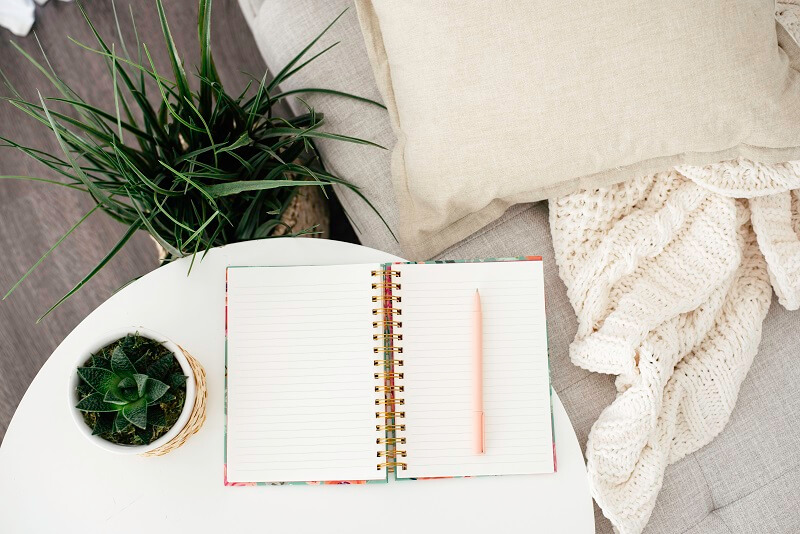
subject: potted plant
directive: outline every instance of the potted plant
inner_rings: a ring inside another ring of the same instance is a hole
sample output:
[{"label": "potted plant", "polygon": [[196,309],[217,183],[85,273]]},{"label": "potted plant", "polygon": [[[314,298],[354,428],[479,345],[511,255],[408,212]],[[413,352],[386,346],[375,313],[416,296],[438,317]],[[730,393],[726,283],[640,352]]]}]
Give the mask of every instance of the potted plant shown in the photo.
[{"label": "potted plant", "polygon": [[183,444],[186,439],[200,428],[205,417],[205,378],[201,366],[187,353],[173,342],[147,329],[137,328],[110,332],[80,352],[75,370],[70,379],[68,400],[76,425],[83,435],[101,448],[117,453],[155,455],[165,454]]},{"label": "potted plant", "polygon": [[[105,111],[85,101],[53,69],[49,61],[39,62],[17,46],[18,50],[50,80],[58,96],[29,101],[7,82],[10,104],[51,130],[61,149],[61,154],[48,154],[1,137],[0,145],[19,150],[61,176],[61,181],[25,176],[0,176],[42,182],[83,192],[91,197],[95,205],[46,252],[8,292],[6,297],[58,246],[92,214],[99,210],[121,223],[127,230],[95,267],[45,313],[42,318],[86,284],[139,230],[145,231],[158,243],[162,263],[234,242],[272,237],[315,234],[326,223],[318,208],[325,205],[318,195],[325,194],[334,183],[356,190],[354,186],[327,171],[314,144],[320,138],[380,147],[371,142],[322,130],[325,116],[307,105],[307,112],[295,117],[282,117],[277,113],[283,100],[306,93],[328,93],[384,107],[372,100],[329,89],[312,87],[281,92],[279,84],[317,59],[337,43],[311,55],[310,51],[336,21],[336,19],[269,80],[267,73],[240,90],[227,92],[218,76],[210,48],[211,0],[199,0],[198,31],[201,55],[195,73],[188,73],[176,50],[161,0],[155,2],[172,71],[169,76],[156,70],[149,47],[138,39],[127,44],[118,27],[116,44],[105,40],[78,3],[97,43],[75,45],[106,60],[109,90],[114,96],[114,107]],[[298,214],[317,213],[312,220]]]}]

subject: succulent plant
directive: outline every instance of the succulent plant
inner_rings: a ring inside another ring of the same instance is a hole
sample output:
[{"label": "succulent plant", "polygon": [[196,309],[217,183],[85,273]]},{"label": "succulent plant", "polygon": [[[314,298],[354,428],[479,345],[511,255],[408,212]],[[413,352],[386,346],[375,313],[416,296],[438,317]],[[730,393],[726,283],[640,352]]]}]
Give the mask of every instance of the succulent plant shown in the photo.
[{"label": "succulent plant", "polygon": [[93,429],[92,434],[115,443],[133,445],[142,445],[150,443],[168,431],[177,421],[184,404],[187,378],[171,351],[156,341],[136,334],[127,336],[105,347],[86,361],[84,366],[77,369],[80,380],[77,389],[78,401],[76,408],[83,413],[85,422]]}]

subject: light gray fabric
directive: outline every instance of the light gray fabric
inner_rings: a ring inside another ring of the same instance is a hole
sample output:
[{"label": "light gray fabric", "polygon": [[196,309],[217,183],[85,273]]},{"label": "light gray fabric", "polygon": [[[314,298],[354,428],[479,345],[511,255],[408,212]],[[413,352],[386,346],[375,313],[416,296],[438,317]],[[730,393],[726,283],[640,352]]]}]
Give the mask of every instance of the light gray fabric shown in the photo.
[{"label": "light gray fabric", "polygon": [[[761,345],[727,428],[712,443],[669,468],[646,534],[796,533],[800,519],[800,439],[800,367],[797,354],[800,347],[800,314],[786,311],[775,301],[765,322]],[[599,414],[616,396],[611,376],[590,373],[571,364],[567,352],[578,325],[554,262],[545,203],[514,206],[502,218],[442,253],[437,258],[472,258],[541,255],[544,261],[552,383],[568,413],[581,446],[585,445],[589,430]],[[276,71],[349,4],[347,0],[239,0],[268,65]],[[284,88],[291,89],[302,85],[335,88],[377,99],[377,93],[354,11],[351,7],[320,45],[326,46],[340,39],[341,44],[296,75]],[[392,225],[399,219],[389,176],[389,152],[325,141],[319,145],[330,168],[359,186]],[[367,138],[389,147],[394,143],[387,115],[383,110],[330,96],[308,95],[307,101],[325,113],[330,130]],[[365,245],[400,255],[399,246],[372,211],[349,192],[337,190]],[[610,523],[596,510],[597,534],[611,534]]]},{"label": "light gray fabric", "polygon": [[766,534],[778,532],[797,532],[800,527],[800,513],[796,507],[800,499],[800,471],[795,469],[768,484],[716,511],[716,515],[722,520],[731,532],[747,532],[755,534]]},{"label": "light gray fabric", "polygon": [[[276,73],[309,43],[345,9],[350,8],[309,53],[308,57],[339,41],[338,45],[282,83],[283,91],[311,87],[337,90],[380,101],[381,97],[375,84],[354,7],[349,0],[289,1],[239,0],[245,16],[254,34],[261,53],[272,73]],[[396,228],[398,216],[389,169],[390,151],[341,141],[319,140],[318,145],[329,171],[358,186],[392,228]],[[386,111],[374,105],[331,95],[310,93],[299,96],[325,116],[325,130],[368,140],[385,147],[393,147],[395,140]],[[377,214],[354,192],[344,187],[337,187],[336,192],[363,245],[401,255],[399,245]],[[290,103],[295,110],[303,109],[302,103],[293,98]]]},{"label": "light gray fabric", "polygon": [[[719,532],[796,533],[800,527],[800,444],[800,385],[800,368],[797,364],[800,341],[800,314],[786,311],[775,298],[764,322],[762,340],[750,371],[742,386],[737,404],[725,430],[706,447],[668,468],[664,484],[646,532],[652,534],[681,532],[701,518],[704,525],[726,524],[728,528]],[[686,508],[688,494],[697,495],[693,507]],[[687,532],[718,532],[711,527]]]}]

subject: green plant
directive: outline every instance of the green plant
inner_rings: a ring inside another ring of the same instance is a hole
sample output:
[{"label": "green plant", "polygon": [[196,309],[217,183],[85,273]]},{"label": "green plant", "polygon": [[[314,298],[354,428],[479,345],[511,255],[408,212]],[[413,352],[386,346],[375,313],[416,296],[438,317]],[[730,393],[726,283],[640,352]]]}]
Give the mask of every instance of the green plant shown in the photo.
[{"label": "green plant", "polygon": [[76,392],[79,400],[75,408],[83,412],[84,420],[92,429],[92,433],[114,443],[133,445],[142,445],[150,443],[168,431],[176,422],[183,408],[186,394],[186,377],[171,351],[156,341],[136,334],[127,336],[107,346],[87,360],[85,366],[77,369],[80,380]]},{"label": "green plant", "polygon": [[[200,62],[192,81],[175,47],[161,0],[155,1],[172,70],[172,80],[157,72],[148,46],[140,41],[131,9],[131,21],[136,39],[135,56],[128,50],[117,19],[118,46],[103,39],[79,3],[79,7],[97,42],[96,48],[71,40],[85,50],[98,54],[106,60],[114,99],[114,111],[105,111],[86,102],[56,74],[43,51],[44,65],[14,45],[49,80],[61,96],[32,102],[25,100],[3,75],[12,96],[5,100],[53,131],[64,157],[49,154],[1,137],[4,146],[20,150],[67,180],[62,181],[26,176],[0,176],[49,183],[88,193],[95,203],[16,283],[3,298],[12,293],[40,263],[95,211],[101,211],[128,227],[119,241],[84,278],[43,314],[39,321],[82,287],[121,249],[137,230],[145,229],[167,253],[166,261],[192,254],[192,265],[198,252],[229,243],[274,236],[279,227],[282,235],[297,235],[315,231],[313,227],[287,232],[281,216],[300,187],[320,187],[324,192],[332,184],[341,184],[358,192],[357,188],[325,170],[314,141],[321,138],[377,146],[369,141],[322,131],[323,115],[306,105],[307,112],[292,118],[274,116],[276,105],[291,95],[306,93],[327,93],[382,106],[372,100],[325,88],[307,88],[281,92],[278,85],[338,44],[333,44],[304,60],[308,52],[341,16],[336,19],[267,82],[267,73],[235,96],[224,91],[210,51],[211,0],[199,0],[198,32],[200,44]],[[57,112],[53,106],[66,106],[68,113]]]}]

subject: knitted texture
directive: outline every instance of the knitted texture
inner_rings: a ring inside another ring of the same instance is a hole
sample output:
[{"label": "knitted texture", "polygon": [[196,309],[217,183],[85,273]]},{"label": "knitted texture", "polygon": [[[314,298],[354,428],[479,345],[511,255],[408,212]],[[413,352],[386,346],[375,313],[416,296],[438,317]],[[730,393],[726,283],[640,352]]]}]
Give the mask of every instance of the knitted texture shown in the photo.
[{"label": "knitted texture", "polygon": [[[598,190],[588,190],[550,201],[550,222],[556,261],[578,319],[578,331],[569,351],[572,362],[588,370],[616,375],[617,399],[603,411],[591,430],[586,447],[587,468],[592,495],[619,533],[640,533],[646,525],[661,487],[666,466],[706,445],[724,428],[733,409],[742,382],[757,351],[773,287],[783,307],[798,309],[800,302],[800,161],[767,166],[742,159],[704,167],[683,167]],[[800,35],[800,0],[778,3],[777,15],[796,40]]]}]

